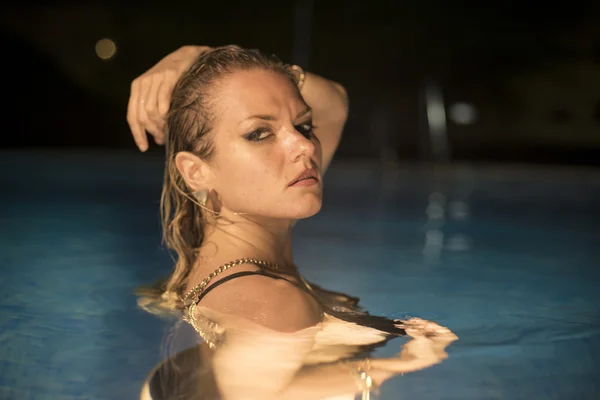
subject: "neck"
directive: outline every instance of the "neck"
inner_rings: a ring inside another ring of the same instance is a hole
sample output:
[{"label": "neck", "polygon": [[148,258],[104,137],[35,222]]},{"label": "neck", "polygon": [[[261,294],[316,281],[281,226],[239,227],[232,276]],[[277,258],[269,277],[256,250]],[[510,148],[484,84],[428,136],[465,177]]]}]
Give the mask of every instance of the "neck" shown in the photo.
[{"label": "neck", "polygon": [[237,216],[233,218],[220,218],[206,225],[200,257],[209,264],[222,263],[241,258],[254,258],[275,263],[284,268],[291,268],[293,264],[291,241],[291,230],[293,221],[285,220],[260,220],[243,216]]}]

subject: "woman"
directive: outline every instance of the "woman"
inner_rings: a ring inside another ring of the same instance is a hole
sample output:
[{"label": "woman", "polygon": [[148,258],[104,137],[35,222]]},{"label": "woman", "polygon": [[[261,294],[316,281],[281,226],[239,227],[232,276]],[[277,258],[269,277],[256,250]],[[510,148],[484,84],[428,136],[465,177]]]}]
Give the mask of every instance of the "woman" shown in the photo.
[{"label": "woman", "polygon": [[[145,131],[152,135],[157,143],[166,145],[166,165],[161,206],[165,241],[177,254],[177,262],[161,293],[162,303],[183,311],[184,318],[204,340],[204,344],[173,357],[170,372],[161,365],[151,376],[142,393],[142,398],[208,398],[208,391],[228,399],[288,399],[330,398],[362,392],[365,399],[373,388],[395,374],[422,369],[447,357],[444,348],[457,338],[448,329],[417,318],[399,322],[370,316],[357,307],[357,299],[324,290],[303,280],[292,258],[291,233],[294,221],[317,214],[322,204],[322,178],[339,142],[349,107],[343,86],[256,51],[230,46],[215,48],[186,46],[171,54],[133,82],[127,118],[138,147],[144,152],[148,146]],[[362,352],[405,332],[413,338],[396,358],[371,360],[362,356]],[[155,385],[158,374],[163,384]]]}]

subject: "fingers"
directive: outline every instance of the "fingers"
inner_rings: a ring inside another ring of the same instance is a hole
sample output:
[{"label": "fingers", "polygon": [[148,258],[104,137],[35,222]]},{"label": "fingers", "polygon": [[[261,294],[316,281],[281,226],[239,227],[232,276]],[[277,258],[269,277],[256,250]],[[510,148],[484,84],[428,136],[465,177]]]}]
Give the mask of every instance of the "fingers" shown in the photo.
[{"label": "fingers", "polygon": [[139,149],[143,152],[147,150],[148,146],[147,138],[144,129],[140,123],[139,116],[139,108],[138,106],[140,102],[140,83],[138,78],[132,82],[129,101],[128,105],[127,120],[131,130],[134,139]]},{"label": "fingers", "polygon": [[458,338],[451,330],[436,323],[418,318],[411,318],[405,321],[401,321],[397,320],[396,326],[405,330],[406,334],[414,338],[420,338],[418,337],[427,338],[436,341],[449,342],[457,340]]},{"label": "fingers", "polygon": [[153,136],[156,143],[160,145],[164,143],[164,128],[166,115],[168,111],[171,93],[177,79],[175,74],[167,72],[143,76],[136,80],[130,99],[128,118],[132,132],[140,150],[145,151],[148,146],[146,131]]},{"label": "fingers", "polygon": [[172,70],[165,72],[162,80],[158,89],[157,95],[158,118],[161,122],[161,136],[156,138],[158,144],[163,144],[164,140],[164,130],[167,117],[170,108],[170,104],[173,90],[180,76],[180,73]]},{"label": "fingers", "polygon": [[151,132],[155,140],[159,144],[161,144],[163,140],[164,115],[160,113],[159,100],[159,94],[160,89],[164,84],[165,80],[163,76],[155,75],[151,79],[150,87],[144,103],[147,116],[149,121],[147,130]]},{"label": "fingers", "polygon": [[146,151],[148,147],[148,140],[146,132],[152,135],[158,144],[164,143],[164,130],[166,117],[168,112],[171,98],[171,93],[178,79],[200,54],[211,49],[205,46],[184,46],[164,58],[148,71],[133,81],[128,106],[127,120],[137,145],[141,151]]},{"label": "fingers", "polygon": [[138,103],[138,119],[141,125],[142,129],[144,129],[153,136],[160,134],[160,130],[154,121],[152,117],[156,109],[156,99],[151,96],[153,81],[156,82],[156,78],[150,76],[140,80],[140,99]]},{"label": "fingers", "polygon": [[171,71],[165,73],[164,78],[161,83],[159,89],[157,93],[158,109],[158,114],[164,121],[170,108],[171,94],[176,83],[178,78],[177,74]]}]

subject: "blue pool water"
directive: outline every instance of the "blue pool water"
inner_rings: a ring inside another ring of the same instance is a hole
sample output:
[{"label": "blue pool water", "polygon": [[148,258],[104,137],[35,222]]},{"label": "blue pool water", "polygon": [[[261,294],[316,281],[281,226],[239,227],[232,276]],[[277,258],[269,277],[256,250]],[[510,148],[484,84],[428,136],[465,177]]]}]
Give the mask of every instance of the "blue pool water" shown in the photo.
[{"label": "blue pool water", "polygon": [[[357,295],[371,312],[391,317],[417,316],[435,321],[453,330],[461,338],[449,348],[449,358],[440,365],[390,380],[381,388],[382,399],[599,399],[600,313],[600,171],[571,169],[468,165],[441,168],[407,165],[392,173],[372,165],[335,164],[327,174],[324,209],[315,217],[297,224],[295,257],[306,277],[325,287]],[[167,324],[137,309],[132,289],[168,273],[172,261],[160,245],[158,206],[162,169],[162,156],[129,152],[12,151],[0,153],[0,266],[0,399],[136,399],[145,376],[160,360],[159,349]],[[376,354],[389,355],[398,352],[400,344],[393,341]]]}]

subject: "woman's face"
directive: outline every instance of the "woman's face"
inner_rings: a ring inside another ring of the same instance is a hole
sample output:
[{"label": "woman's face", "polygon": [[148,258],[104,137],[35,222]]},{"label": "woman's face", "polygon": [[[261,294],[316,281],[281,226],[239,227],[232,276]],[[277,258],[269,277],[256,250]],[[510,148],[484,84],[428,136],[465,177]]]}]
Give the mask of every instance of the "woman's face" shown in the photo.
[{"label": "woman's face", "polygon": [[[266,70],[257,69],[236,72],[216,84],[215,125],[213,140],[214,152],[207,164],[210,171],[209,187],[218,193],[222,207],[229,211],[276,219],[298,219],[312,216],[320,210],[322,202],[322,179],[320,172],[322,158],[320,144],[313,131],[311,111],[289,79],[281,74]],[[313,177],[297,181],[299,175],[304,174]]]}]

